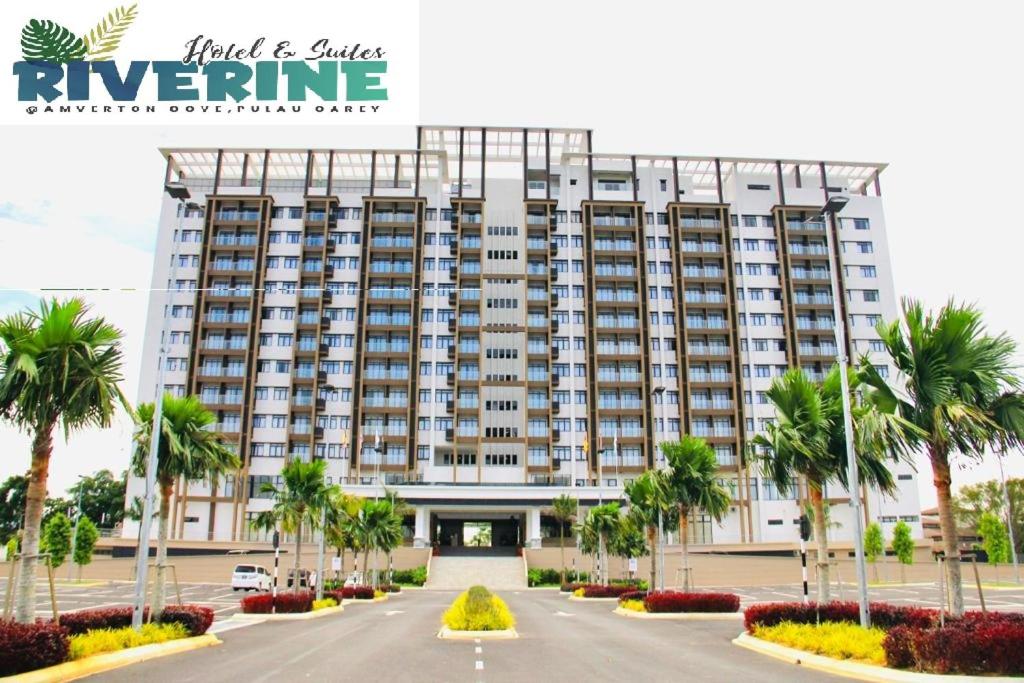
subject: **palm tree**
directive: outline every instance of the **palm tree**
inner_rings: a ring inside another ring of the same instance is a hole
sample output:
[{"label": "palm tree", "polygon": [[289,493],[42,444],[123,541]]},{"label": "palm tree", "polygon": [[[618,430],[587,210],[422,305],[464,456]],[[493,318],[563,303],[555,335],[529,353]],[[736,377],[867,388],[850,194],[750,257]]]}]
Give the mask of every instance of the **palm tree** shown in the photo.
[{"label": "palm tree", "polygon": [[566,494],[563,494],[553,499],[552,504],[551,514],[558,524],[559,528],[559,538],[561,569],[561,583],[565,584],[565,575],[566,569],[565,556],[564,533],[565,525],[573,523],[578,512],[578,500]]},{"label": "palm tree", "polygon": [[607,584],[608,578],[608,540],[615,532],[620,520],[620,504],[616,501],[596,506],[588,511],[587,520],[592,527],[597,536],[598,542],[598,553],[600,565],[600,579],[601,583]]},{"label": "palm tree", "polygon": [[[792,369],[774,381],[766,394],[776,408],[777,422],[768,424],[766,435],[758,434],[751,442],[761,450],[753,455],[761,463],[763,474],[781,491],[791,490],[800,475],[806,479],[817,551],[819,602],[830,601],[828,534],[829,517],[824,495],[825,486],[832,480],[847,488],[848,467],[842,399],[842,382],[839,366],[834,366],[820,384],[813,383],[800,369]],[[908,456],[902,441],[911,425],[870,399],[858,404],[850,396],[855,448],[862,481],[888,494],[895,490],[895,482],[887,464]],[[851,394],[855,394],[861,386],[860,376],[848,369],[848,378]]]},{"label": "palm tree", "polygon": [[716,521],[721,521],[731,504],[731,493],[718,482],[718,463],[713,448],[699,437],[684,436],[680,441],[662,442],[661,448],[668,464],[667,478],[673,500],[678,509],[680,539],[682,547],[683,585],[684,592],[690,590],[690,581],[688,559],[688,524],[691,513],[701,510]]},{"label": "palm tree", "polygon": [[118,403],[132,412],[120,389],[122,358],[121,331],[101,318],[85,319],[88,308],[80,298],[63,301],[41,302],[39,312],[26,311],[14,314],[0,321],[0,416],[32,434],[31,461],[24,514],[21,568],[16,589],[15,617],[18,622],[29,623],[35,620],[35,595],[40,533],[55,426],[61,425],[66,439],[72,431],[91,426],[110,427]]},{"label": "palm tree", "polygon": [[578,540],[578,545],[580,553],[591,557],[591,581],[596,581],[600,580],[594,574],[594,558],[598,555],[600,542],[598,533],[595,526],[592,518],[588,514],[583,521],[575,526],[575,530]]},{"label": "palm tree", "polygon": [[674,506],[669,478],[665,471],[649,470],[625,486],[625,493],[630,503],[630,513],[637,517],[646,533],[651,557],[650,590],[654,590],[657,585],[657,542],[659,521],[668,515]]},{"label": "palm tree", "polygon": [[[167,393],[162,401],[161,436],[157,458],[156,480],[160,495],[156,565],[155,593],[151,609],[155,617],[162,612],[165,600],[166,564],[170,501],[175,480],[182,478],[188,481],[213,480],[218,476],[237,469],[240,465],[238,456],[208,427],[216,422],[216,416],[204,407],[196,396],[176,397]],[[140,477],[145,477],[152,435],[155,404],[141,404],[136,412],[137,425],[134,437],[135,445],[132,462],[134,473]]]},{"label": "palm tree", "polygon": [[[353,528],[355,537],[364,554],[364,573],[369,560],[369,553],[371,549],[375,551],[384,550],[388,552],[399,544],[402,538],[401,517],[396,514],[394,501],[387,497],[380,500],[365,499],[354,521]],[[376,582],[376,576],[372,579]]]},{"label": "palm tree", "polygon": [[293,533],[295,537],[295,551],[293,589],[298,592],[300,585],[301,550],[303,527],[314,529],[320,525],[321,512],[329,504],[330,488],[324,482],[325,460],[306,462],[296,459],[287,463],[281,471],[283,486],[279,488],[267,481],[261,487],[261,493],[269,494],[273,501],[271,509],[258,514],[251,524],[256,528],[275,529],[279,525],[284,533]]},{"label": "palm tree", "polygon": [[935,314],[926,314],[920,301],[904,298],[902,305],[904,325],[897,321],[879,324],[878,333],[900,377],[900,393],[890,387],[865,358],[860,363],[865,383],[872,387],[874,400],[894,411],[916,427],[917,431],[908,431],[905,443],[912,448],[924,447],[930,460],[936,489],[948,584],[952,593],[951,608],[954,615],[961,615],[964,609],[958,539],[951,495],[950,455],[957,452],[976,461],[981,459],[986,447],[1019,446],[1024,438],[1024,398],[1020,392],[1021,382],[1015,371],[1016,342],[1005,334],[993,336],[987,332],[977,307],[949,302]]},{"label": "palm tree", "polygon": [[328,495],[327,517],[325,533],[327,542],[336,549],[337,556],[340,560],[341,571],[344,570],[345,549],[356,549],[353,527],[353,520],[358,514],[363,499],[355,495],[346,493],[340,486],[332,486]]}]

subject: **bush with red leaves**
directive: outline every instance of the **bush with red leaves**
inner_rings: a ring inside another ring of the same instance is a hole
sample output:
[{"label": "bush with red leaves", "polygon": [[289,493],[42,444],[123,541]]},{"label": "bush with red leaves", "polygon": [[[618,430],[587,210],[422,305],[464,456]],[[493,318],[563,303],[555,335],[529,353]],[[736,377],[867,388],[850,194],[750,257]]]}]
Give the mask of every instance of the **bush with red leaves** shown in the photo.
[{"label": "bush with red leaves", "polygon": [[944,627],[920,628],[900,625],[889,630],[882,644],[889,667],[914,669],[931,673],[977,675],[983,674],[1022,675],[1024,671],[1024,615],[1016,614],[968,612],[960,619],[949,620]]},{"label": "bush with red leaves", "polygon": [[214,620],[214,613],[212,608],[196,605],[166,606],[156,621],[161,624],[176,623],[183,625],[192,637],[205,634]]},{"label": "bush with red leaves", "polygon": [[28,624],[0,621],[0,676],[8,676],[59,664],[67,660],[69,652],[69,635],[67,629],[51,622],[39,622]]},{"label": "bush with red leaves", "polygon": [[283,592],[278,594],[275,600],[271,594],[259,594],[243,598],[241,602],[242,613],[257,613],[264,614],[271,613],[273,604],[275,613],[300,613],[312,611],[312,605],[315,595],[313,591],[300,591],[296,592]]},{"label": "bush with red leaves", "polygon": [[628,601],[642,601],[647,596],[648,592],[646,591],[630,591],[619,595],[619,602],[622,603]]},{"label": "bush with red leaves", "polygon": [[738,612],[741,601],[737,595],[729,593],[691,593],[666,591],[664,592],[652,592],[644,598],[645,611],[652,613],[678,613],[689,612],[711,613]]},{"label": "bush with red leaves", "polygon": [[[59,623],[68,629],[70,635],[78,635],[90,630],[101,629],[117,629],[131,626],[133,607],[112,607],[97,609],[88,609],[59,615]],[[144,610],[144,621],[148,620],[149,610],[147,606]]]},{"label": "bush with red leaves", "polygon": [[[802,624],[812,624],[823,622],[859,623],[859,608],[856,602],[840,602],[836,601],[819,605],[813,602],[807,604],[797,603],[766,603],[747,607],[744,613],[745,626],[748,632],[753,633],[755,626],[773,626],[784,621]],[[903,625],[920,628],[927,628],[938,622],[938,611],[930,609],[896,606],[886,603],[870,603],[870,608],[872,624],[886,630]]]},{"label": "bush with red leaves", "polygon": [[325,595],[333,598],[340,603],[342,599],[348,599],[371,600],[374,598],[374,589],[370,586],[347,586],[341,589],[325,592]]},{"label": "bush with red leaves", "polygon": [[635,586],[618,584],[614,585],[586,584],[577,587],[583,589],[585,598],[617,598],[626,593],[631,593],[636,592]]}]

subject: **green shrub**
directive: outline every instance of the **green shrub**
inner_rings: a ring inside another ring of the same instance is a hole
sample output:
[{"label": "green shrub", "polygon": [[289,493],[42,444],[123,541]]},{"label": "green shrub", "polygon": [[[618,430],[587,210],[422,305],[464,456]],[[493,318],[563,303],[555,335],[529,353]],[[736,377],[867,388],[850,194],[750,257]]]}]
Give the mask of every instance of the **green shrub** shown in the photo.
[{"label": "green shrub", "polygon": [[425,584],[427,577],[427,567],[423,565],[410,570],[394,570],[392,573],[392,583],[396,584],[414,586],[421,586]]},{"label": "green shrub", "polygon": [[151,624],[143,624],[140,633],[129,627],[117,629],[98,629],[70,637],[70,659],[75,660],[101,653],[118,651],[124,649],[185,638],[189,635],[187,629],[182,624]]},{"label": "green shrub", "polygon": [[528,571],[528,583],[529,587],[555,585],[560,585],[561,581],[561,575],[560,571],[556,569],[538,568],[530,568]]},{"label": "green shrub", "polygon": [[320,600],[314,600],[313,603],[312,611],[315,611],[328,608],[335,607],[339,604],[335,598],[327,597]]},{"label": "green shrub", "polygon": [[481,586],[475,586],[458,596],[451,606],[444,614],[442,620],[449,629],[461,631],[481,631],[504,630],[514,627],[515,621],[505,602]]},{"label": "green shrub", "polygon": [[863,661],[885,666],[886,660],[882,644],[886,632],[876,627],[865,629],[855,624],[835,622],[823,622],[819,624],[798,624],[790,622],[783,622],[773,626],[759,626],[755,628],[754,635],[759,638],[786,646],[838,659],[851,659]]}]

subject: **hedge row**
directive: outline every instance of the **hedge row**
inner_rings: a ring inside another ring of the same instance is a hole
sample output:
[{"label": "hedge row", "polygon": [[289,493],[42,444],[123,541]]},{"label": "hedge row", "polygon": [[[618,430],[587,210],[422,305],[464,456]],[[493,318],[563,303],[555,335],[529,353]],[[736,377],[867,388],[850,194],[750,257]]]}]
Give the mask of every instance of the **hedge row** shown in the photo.
[{"label": "hedge row", "polygon": [[622,594],[636,592],[636,587],[629,585],[614,584],[606,586],[599,584],[583,584],[574,589],[574,593],[580,590],[583,590],[583,597],[590,598],[619,598]]},{"label": "hedge row", "polygon": [[[117,629],[131,626],[133,607],[114,607],[110,608],[84,610],[60,615],[59,624],[67,629],[70,635],[76,635],[98,629]],[[156,622],[164,624],[171,623],[178,623],[183,625],[192,637],[204,634],[213,622],[214,614],[212,608],[196,605],[167,605]],[[149,620],[149,607],[144,610],[144,621]]]},{"label": "hedge row", "polygon": [[368,599],[372,600],[374,597],[374,589],[370,586],[347,586],[341,589],[333,591],[325,592],[325,595],[329,595],[339,601],[339,605],[342,599]]},{"label": "hedge row", "polygon": [[930,673],[974,675],[992,674],[1001,675],[1020,675],[1024,673],[1024,614],[987,613],[969,612],[963,618],[947,621],[945,627],[922,628],[909,626],[896,626],[888,630],[882,645],[885,652],[887,664],[891,667],[913,669]]},{"label": "hedge row", "polygon": [[302,613],[312,611],[312,606],[315,595],[313,591],[304,591],[292,592],[279,592],[275,599],[271,594],[259,594],[243,598],[240,603],[243,613],[251,614],[255,613],[262,614],[271,613],[272,609],[277,613]]},{"label": "hedge row", "polygon": [[[60,615],[57,622],[44,621],[28,624],[0,621],[0,677],[31,671],[63,663],[70,658],[70,636],[85,634],[90,631],[107,629],[114,630],[131,627],[132,607],[118,607],[86,610]],[[175,605],[166,607],[155,623],[162,624],[180,624],[190,637],[204,634],[213,622],[214,614],[212,608],[196,605]],[[143,615],[148,620],[148,608]]]},{"label": "hedge row", "polygon": [[[748,632],[753,633],[755,626],[773,626],[783,622],[789,622],[801,624],[813,624],[822,622],[859,623],[859,605],[855,602],[835,602],[825,603],[768,603],[750,606],[745,609],[744,616],[745,627]],[[907,626],[921,628],[930,627],[938,621],[938,611],[924,608],[895,606],[887,603],[870,603],[871,620],[873,625],[886,630],[896,626]]]},{"label": "hedge row", "polygon": [[643,598],[645,610],[651,613],[733,613],[738,611],[740,606],[740,600],[737,595],[729,593],[691,593],[668,591],[664,592],[651,592]]}]

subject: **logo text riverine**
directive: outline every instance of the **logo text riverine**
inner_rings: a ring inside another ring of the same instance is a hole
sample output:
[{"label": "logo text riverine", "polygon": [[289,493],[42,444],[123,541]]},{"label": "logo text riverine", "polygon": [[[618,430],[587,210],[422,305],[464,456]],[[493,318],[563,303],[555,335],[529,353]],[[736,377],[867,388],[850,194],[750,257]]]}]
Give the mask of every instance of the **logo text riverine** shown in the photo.
[{"label": "logo text riverine", "polygon": [[[188,102],[204,100],[209,102],[244,101],[254,97],[259,102],[275,101],[284,96],[290,102],[304,102],[310,93],[323,102],[347,101],[352,102],[387,101],[388,93],[381,81],[388,67],[384,49],[359,46],[332,48],[326,38],[315,41],[305,59],[288,59],[297,55],[286,40],[278,43],[272,52],[273,60],[259,60],[264,42],[263,38],[257,39],[250,48],[222,47],[199,36],[186,44],[188,52],[182,61],[131,61],[123,72],[114,61],[69,61],[63,64],[46,61],[19,61],[12,66],[17,77],[19,101],[53,101],[64,94],[70,102],[90,100],[91,75],[96,73],[111,99],[118,102],[135,102],[144,79],[151,71],[156,80],[156,92],[158,101]],[[239,59],[256,59],[250,66]],[[218,60],[222,55],[230,59]]]}]

